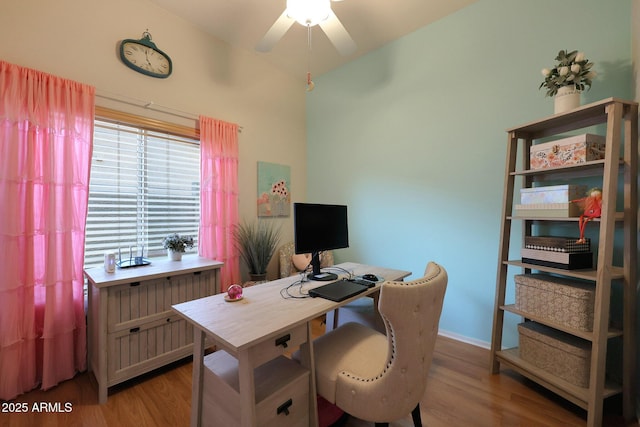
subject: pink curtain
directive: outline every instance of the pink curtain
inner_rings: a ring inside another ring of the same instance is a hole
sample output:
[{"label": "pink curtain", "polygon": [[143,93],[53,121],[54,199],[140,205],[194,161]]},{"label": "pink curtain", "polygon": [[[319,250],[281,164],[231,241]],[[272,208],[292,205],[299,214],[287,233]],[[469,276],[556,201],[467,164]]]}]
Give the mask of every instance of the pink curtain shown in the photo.
[{"label": "pink curtain", "polygon": [[84,310],[83,277],[84,238],[93,129],[95,88],[0,61],[0,211],[0,395],[0,399],[11,399],[40,385],[42,389],[48,389],[86,368],[86,331]]},{"label": "pink curtain", "polygon": [[199,233],[199,255],[207,258],[214,259],[224,262],[224,266],[221,270],[221,289],[224,293],[229,285],[240,282],[239,261],[239,254],[235,248],[232,232],[238,221],[238,125],[206,117],[200,115],[201,173],[201,209]]}]

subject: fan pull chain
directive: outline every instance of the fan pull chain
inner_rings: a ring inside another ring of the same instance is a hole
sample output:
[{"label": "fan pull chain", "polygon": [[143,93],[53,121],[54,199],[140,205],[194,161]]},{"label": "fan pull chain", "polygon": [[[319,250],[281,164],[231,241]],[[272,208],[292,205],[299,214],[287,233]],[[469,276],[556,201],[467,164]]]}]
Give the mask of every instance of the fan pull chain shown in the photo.
[{"label": "fan pull chain", "polygon": [[315,85],[311,78],[311,70],[310,72],[311,64],[311,51],[312,47],[311,40],[311,26],[307,24],[308,36],[308,43],[307,66],[307,73],[306,92],[310,92],[314,89]]}]

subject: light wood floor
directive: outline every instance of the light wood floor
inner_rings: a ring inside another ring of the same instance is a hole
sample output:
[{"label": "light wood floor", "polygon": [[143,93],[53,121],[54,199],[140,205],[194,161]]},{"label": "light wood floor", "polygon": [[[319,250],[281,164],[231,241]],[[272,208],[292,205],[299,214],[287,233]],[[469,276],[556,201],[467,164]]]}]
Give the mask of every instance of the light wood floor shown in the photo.
[{"label": "light wood floor", "polygon": [[[429,427],[496,426],[583,426],[587,423],[585,412],[515,374],[505,370],[501,375],[489,375],[489,359],[487,350],[439,336],[437,343],[427,391],[421,405],[424,425]],[[91,373],[82,373],[46,392],[36,390],[21,396],[13,402],[28,402],[29,414],[0,414],[0,427],[30,427],[34,426],[51,427],[83,426],[94,427],[106,426],[121,427],[167,426],[176,427],[189,426],[191,387],[191,362],[187,360],[110,389],[109,401],[103,405],[97,405],[97,386]],[[70,403],[73,409],[67,413],[33,413],[33,403],[59,404],[63,410],[65,403]],[[616,414],[620,412],[615,407],[606,409],[605,426],[624,426],[637,424],[624,424]],[[347,427],[371,427],[371,423],[350,419]],[[413,425],[408,417],[391,424],[392,427],[407,427]]]}]

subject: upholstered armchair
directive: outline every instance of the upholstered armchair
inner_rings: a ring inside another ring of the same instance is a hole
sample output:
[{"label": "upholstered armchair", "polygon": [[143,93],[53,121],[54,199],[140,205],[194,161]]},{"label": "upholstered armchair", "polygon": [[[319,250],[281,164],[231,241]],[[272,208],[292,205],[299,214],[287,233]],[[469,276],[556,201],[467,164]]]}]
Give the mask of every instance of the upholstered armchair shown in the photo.
[{"label": "upholstered armchair", "polygon": [[387,281],[382,284],[378,307],[386,328],[386,335],[358,323],[349,322],[313,341],[317,390],[318,394],[347,413],[362,420],[375,422],[377,426],[384,426],[411,413],[416,427],[421,427],[420,402],[425,392],[448,278],[445,268],[430,261],[423,277],[412,281],[398,282]]},{"label": "upholstered armchair", "polygon": [[[294,242],[288,242],[279,249],[279,257],[280,277],[283,278],[296,274],[308,267],[311,260],[311,254],[295,254]],[[332,266],[334,263],[333,251],[325,251],[321,253],[321,267],[325,267]]]}]

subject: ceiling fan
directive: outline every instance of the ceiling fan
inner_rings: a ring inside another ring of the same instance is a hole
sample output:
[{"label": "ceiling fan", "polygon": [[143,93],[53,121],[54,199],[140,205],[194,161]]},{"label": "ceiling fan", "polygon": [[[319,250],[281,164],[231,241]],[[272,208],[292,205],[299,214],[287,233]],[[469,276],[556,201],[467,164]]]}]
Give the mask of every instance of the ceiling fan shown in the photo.
[{"label": "ceiling fan", "polygon": [[331,0],[287,0],[285,10],[275,22],[255,48],[262,52],[270,51],[273,47],[284,35],[295,22],[309,28],[316,25],[319,25],[341,55],[347,56],[353,53],[357,47],[355,43],[343,25],[331,9]]}]

